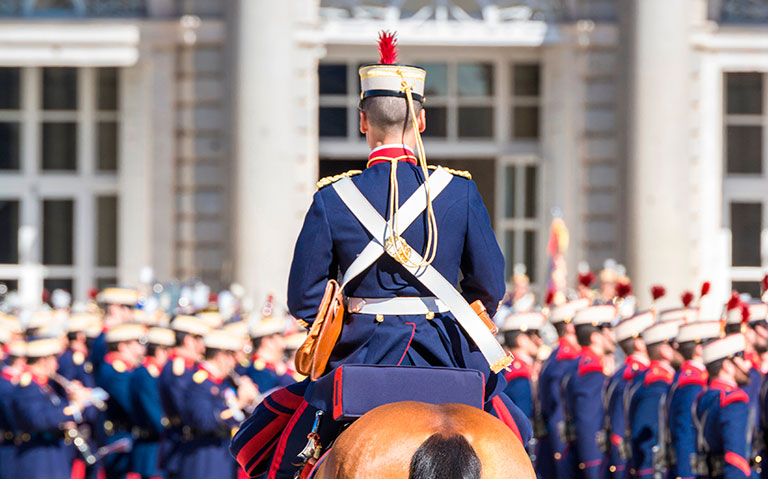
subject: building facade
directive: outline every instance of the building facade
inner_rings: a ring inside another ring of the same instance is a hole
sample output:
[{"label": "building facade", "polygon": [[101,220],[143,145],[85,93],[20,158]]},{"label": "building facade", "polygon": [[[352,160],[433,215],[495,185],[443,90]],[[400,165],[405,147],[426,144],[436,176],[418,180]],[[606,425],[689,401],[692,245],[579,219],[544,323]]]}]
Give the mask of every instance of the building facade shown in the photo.
[{"label": "building facade", "polygon": [[734,287],[755,294],[768,260],[768,179],[768,2],[761,0],[296,0],[282,2],[247,0],[0,0],[0,281],[23,292],[29,302],[38,301],[43,288],[64,287],[83,299],[90,288],[111,283],[136,284],[142,266],[152,266],[158,279],[198,277],[217,288],[239,281],[257,302],[272,292],[283,298],[294,242],[319,177],[360,168],[368,152],[358,129],[359,65],[376,61],[375,37],[380,28],[398,31],[402,61],[427,68],[427,131],[424,139],[429,162],[471,171],[486,203],[511,275],[512,265],[522,262],[539,290],[546,284],[548,227],[554,214],[562,217],[570,229],[569,272],[583,259],[597,268],[609,257],[626,265],[642,304],[652,283],[666,284],[673,305],[679,293],[709,279],[718,302]]}]

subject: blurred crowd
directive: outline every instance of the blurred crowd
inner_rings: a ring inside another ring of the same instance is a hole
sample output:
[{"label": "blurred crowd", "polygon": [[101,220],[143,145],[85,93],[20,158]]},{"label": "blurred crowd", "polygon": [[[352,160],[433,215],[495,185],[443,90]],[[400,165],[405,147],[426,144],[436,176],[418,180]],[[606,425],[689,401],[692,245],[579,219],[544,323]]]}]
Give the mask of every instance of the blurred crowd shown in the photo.
[{"label": "blurred crowd", "polygon": [[88,302],[72,305],[68,293],[58,289],[45,297],[43,306],[32,311],[21,306],[15,292],[9,292],[0,303],[0,334],[2,373],[0,380],[0,478],[187,478],[235,477],[237,466],[228,449],[229,440],[240,423],[269,392],[302,379],[293,368],[293,355],[306,336],[298,322],[278,308],[270,296],[259,310],[245,313],[242,288],[236,285],[215,295],[202,282],[157,284],[143,289],[113,288],[93,292]]}]

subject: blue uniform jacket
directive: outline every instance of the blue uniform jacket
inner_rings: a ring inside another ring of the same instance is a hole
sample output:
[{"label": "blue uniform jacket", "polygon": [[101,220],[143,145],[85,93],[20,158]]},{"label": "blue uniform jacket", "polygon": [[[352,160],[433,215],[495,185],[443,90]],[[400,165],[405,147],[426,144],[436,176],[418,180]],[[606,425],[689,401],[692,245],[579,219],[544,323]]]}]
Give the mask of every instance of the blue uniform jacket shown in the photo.
[{"label": "blue uniform jacket", "polygon": [[606,418],[606,440],[611,442],[607,459],[606,478],[623,479],[628,475],[626,458],[621,455],[620,448],[624,447],[626,422],[624,399],[627,387],[636,377],[647,369],[649,362],[646,358],[631,355],[626,358],[625,362],[608,381],[603,404],[607,405]]},{"label": "blue uniform jacket", "polygon": [[56,479],[70,479],[72,452],[64,443],[64,432],[59,428],[64,422],[73,421],[73,416],[64,410],[68,403],[66,398],[58,394],[44,378],[33,377],[31,373],[24,373],[12,396],[12,409],[17,426],[24,440],[17,449],[16,466],[16,477]]},{"label": "blue uniform jacket", "polygon": [[696,447],[696,430],[693,422],[692,411],[696,399],[706,386],[707,374],[703,366],[687,360],[682,365],[671,390],[669,402],[669,426],[671,443],[675,451],[674,463],[670,469],[670,476],[685,479],[693,479],[694,475],[691,465],[692,458],[695,457]]},{"label": "blue uniform jacket", "polygon": [[177,356],[171,358],[164,366],[158,379],[159,394],[163,410],[170,423],[166,436],[161,441],[159,453],[159,460],[161,468],[167,471],[169,475],[177,474],[180,466],[179,459],[179,451],[183,424],[180,410],[185,401],[187,390],[192,381],[192,375],[197,369],[197,363]]},{"label": "blue uniform jacket", "polygon": [[202,363],[194,374],[181,411],[184,422],[193,426],[192,433],[193,439],[183,442],[180,463],[180,477],[187,479],[207,479],[211,478],[234,479],[236,475],[236,464],[228,449],[232,429],[238,425],[227,406],[225,398],[227,394],[236,395],[233,386],[227,379],[215,377]]},{"label": "blue uniform jacket", "polygon": [[[629,473],[632,478],[652,478],[655,473],[652,448],[660,443],[660,440],[667,431],[666,418],[666,398],[674,378],[674,371],[668,364],[657,361],[652,361],[648,369],[637,379],[643,382],[633,393],[630,400],[627,417],[630,423],[631,443],[631,456],[629,460]],[[663,432],[660,427],[664,428]]]},{"label": "blue uniform jacket", "polygon": [[591,348],[585,347],[582,351],[576,368],[569,380],[566,387],[566,406],[575,434],[575,441],[570,445],[574,450],[572,462],[577,468],[576,477],[581,477],[589,479],[596,479],[600,477],[604,460],[604,455],[599,446],[597,439],[599,431],[602,429],[604,412],[601,400],[606,379],[603,369],[602,358],[593,352]]},{"label": "blue uniform jacket", "polygon": [[[110,444],[122,438],[131,438],[133,405],[131,401],[130,385],[132,370],[125,362],[118,357],[117,353],[112,352],[106,355],[102,364],[96,371],[95,378],[96,384],[109,394],[105,416],[106,443]],[[130,453],[115,453],[104,457],[105,468],[112,473],[118,474],[130,471]]]},{"label": "blue uniform jacket", "polygon": [[146,358],[143,365],[135,370],[131,375],[130,386],[131,401],[133,405],[132,421],[139,429],[139,436],[135,440],[131,456],[132,470],[144,477],[165,477],[158,464],[158,451],[160,438],[165,432],[168,421],[163,414],[158,387],[158,378],[161,370],[151,358]]},{"label": "blue uniform jacket", "polygon": [[[483,372],[488,379],[486,400],[504,389],[504,379],[490,372],[487,362],[475,345],[467,338],[450,313],[437,313],[431,321],[423,315],[385,316],[383,321],[375,321],[375,315],[349,314],[329,362],[329,370],[343,363],[391,364],[469,368]],[[437,253],[433,265],[450,283],[460,285],[467,302],[481,300],[492,317],[505,291],[504,261],[491,226],[488,214],[474,182],[456,175],[433,203],[439,237]],[[316,315],[327,282],[345,271],[370,241],[372,237],[341,200],[332,186],[325,186],[315,194],[296,244],[289,280],[288,303],[291,314],[311,323]],[[351,297],[376,298],[434,296],[397,262],[386,254],[348,285],[344,293]],[[390,163],[384,162],[372,166],[351,179],[381,216],[387,218]],[[423,181],[421,170],[409,162],[400,161],[397,170],[401,204],[405,202]],[[423,252],[427,237],[424,213],[402,235],[416,251]],[[315,405],[328,410],[331,398],[324,398]],[[312,386],[306,394],[311,397]]]},{"label": "blue uniform jacket", "polygon": [[256,356],[253,360],[249,367],[239,370],[238,373],[247,375],[254,383],[258,388],[261,394],[266,394],[277,388],[285,387],[296,382],[290,374],[279,374],[273,365],[263,360]]},{"label": "blue uniform jacket", "polygon": [[541,417],[545,431],[545,436],[539,439],[539,448],[536,455],[536,469],[541,477],[566,477],[564,457],[565,445],[561,439],[559,431],[564,420],[562,404],[561,384],[567,369],[577,363],[579,348],[571,344],[565,338],[559,338],[558,346],[545,361],[539,374],[538,393],[538,399]]},{"label": "blue uniform jacket", "polygon": [[15,479],[19,477],[16,472],[16,448],[13,442],[16,429],[17,429],[12,408],[12,396],[18,380],[18,373],[7,366],[3,368],[0,378],[0,479]]},{"label": "blue uniform jacket", "polygon": [[710,449],[709,453],[711,457],[718,458],[724,462],[724,470],[712,478],[737,479],[744,479],[752,476],[748,460],[748,450],[746,442],[749,401],[748,394],[734,384],[729,384],[715,378],[710,384],[710,389],[704,392],[697,401],[696,413],[699,421],[703,423],[704,437]]},{"label": "blue uniform jacket", "polygon": [[511,400],[525,415],[529,420],[533,419],[534,410],[533,403],[533,396],[531,380],[531,365],[517,355],[510,366],[511,370],[505,373],[505,378],[507,381],[507,385],[504,391]]}]

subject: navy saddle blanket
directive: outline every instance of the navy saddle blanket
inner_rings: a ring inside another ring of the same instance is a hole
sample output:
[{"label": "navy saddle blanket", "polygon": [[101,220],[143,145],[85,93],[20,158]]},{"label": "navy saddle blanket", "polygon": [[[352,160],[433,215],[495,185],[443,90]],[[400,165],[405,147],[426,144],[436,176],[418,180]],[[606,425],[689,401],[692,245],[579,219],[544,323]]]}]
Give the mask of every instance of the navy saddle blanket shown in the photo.
[{"label": "navy saddle blanket", "polygon": [[[334,420],[341,421],[353,420],[381,405],[403,401],[418,401],[431,404],[454,403],[464,404],[482,409],[484,404],[485,390],[485,379],[483,374],[475,370],[438,367],[429,367],[350,364],[340,366],[314,383],[312,391],[307,400],[313,406],[331,412]],[[332,404],[332,412],[326,409],[328,404]]]}]

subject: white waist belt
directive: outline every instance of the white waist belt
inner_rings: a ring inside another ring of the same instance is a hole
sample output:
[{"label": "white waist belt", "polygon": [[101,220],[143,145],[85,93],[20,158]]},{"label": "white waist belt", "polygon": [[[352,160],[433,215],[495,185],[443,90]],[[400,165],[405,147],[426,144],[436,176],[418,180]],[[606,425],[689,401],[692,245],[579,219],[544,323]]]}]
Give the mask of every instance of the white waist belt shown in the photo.
[{"label": "white waist belt", "polygon": [[395,315],[420,315],[430,313],[439,313],[448,312],[449,308],[440,300],[434,297],[394,297],[392,298],[348,298],[348,309],[349,313],[370,314]]}]

